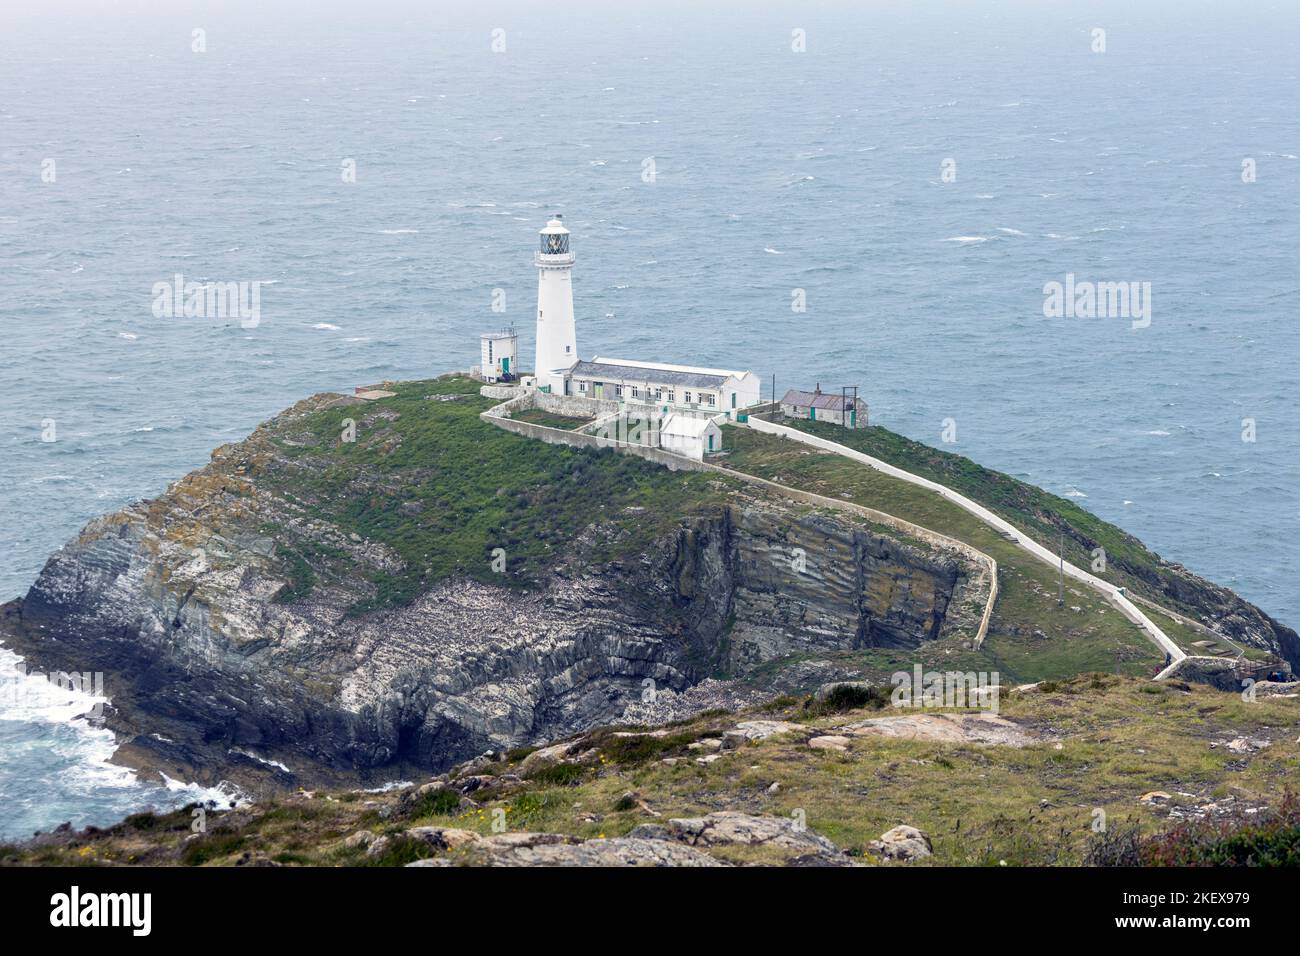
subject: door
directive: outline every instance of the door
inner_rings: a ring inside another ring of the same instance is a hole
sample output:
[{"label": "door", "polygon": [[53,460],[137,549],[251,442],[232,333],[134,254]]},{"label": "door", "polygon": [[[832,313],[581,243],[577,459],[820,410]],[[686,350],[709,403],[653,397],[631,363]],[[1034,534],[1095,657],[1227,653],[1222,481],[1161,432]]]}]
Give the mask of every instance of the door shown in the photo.
[{"label": "door", "polygon": [[593,394],[596,399],[603,399],[603,390],[604,384],[598,382],[593,384]]},{"label": "door", "polygon": [[809,412],[809,420],[816,420],[815,407],[810,407]]},{"label": "door", "polygon": [[508,374],[510,370],[510,361],[509,357],[503,357],[502,362],[502,368],[503,374]]}]

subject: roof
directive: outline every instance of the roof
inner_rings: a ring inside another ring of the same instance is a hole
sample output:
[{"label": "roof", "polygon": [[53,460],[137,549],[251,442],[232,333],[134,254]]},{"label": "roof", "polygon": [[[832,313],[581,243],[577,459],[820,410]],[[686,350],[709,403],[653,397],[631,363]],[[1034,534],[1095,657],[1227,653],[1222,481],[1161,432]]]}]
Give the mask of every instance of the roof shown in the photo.
[{"label": "roof", "polygon": [[672,414],[665,418],[660,426],[660,433],[676,436],[699,437],[707,431],[710,426],[717,427],[711,418],[689,416],[678,414]]},{"label": "roof", "polygon": [[661,385],[703,388],[717,388],[736,373],[716,370],[597,358],[592,360],[576,362],[570,370],[571,375],[580,377],[656,384]]},{"label": "roof", "polygon": [[501,331],[497,332],[487,332],[481,333],[480,338],[496,340],[517,338],[517,333],[513,331]]},{"label": "roof", "polygon": [[626,366],[643,369],[663,370],[711,375],[715,376],[740,378],[750,373],[745,371],[677,365],[665,363],[655,363],[595,356],[592,362]]},{"label": "roof", "polygon": [[[791,389],[781,398],[781,404],[842,411],[845,406],[845,397],[841,394],[831,394]],[[859,398],[858,405],[863,404]]]}]

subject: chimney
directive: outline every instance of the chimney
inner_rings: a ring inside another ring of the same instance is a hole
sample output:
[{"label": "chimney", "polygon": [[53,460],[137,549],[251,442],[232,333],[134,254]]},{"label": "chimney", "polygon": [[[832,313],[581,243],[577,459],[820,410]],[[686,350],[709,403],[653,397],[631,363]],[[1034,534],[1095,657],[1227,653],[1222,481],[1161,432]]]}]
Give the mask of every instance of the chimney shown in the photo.
[{"label": "chimney", "polygon": [[813,393],[819,395],[821,394],[820,383],[818,382],[815,387],[815,393]]}]

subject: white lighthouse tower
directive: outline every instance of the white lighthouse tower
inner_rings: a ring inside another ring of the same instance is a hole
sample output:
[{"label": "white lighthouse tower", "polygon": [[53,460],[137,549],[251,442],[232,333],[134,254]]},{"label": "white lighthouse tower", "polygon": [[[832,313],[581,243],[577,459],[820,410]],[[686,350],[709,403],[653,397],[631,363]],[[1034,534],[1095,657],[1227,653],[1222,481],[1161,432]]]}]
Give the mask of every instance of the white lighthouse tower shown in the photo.
[{"label": "white lighthouse tower", "polygon": [[564,394],[566,390],[566,373],[578,359],[572,288],[572,268],[576,258],[570,248],[570,233],[564,226],[561,215],[556,214],[540,232],[540,249],[534,259],[539,272],[535,373],[539,388],[548,388],[552,394]]}]

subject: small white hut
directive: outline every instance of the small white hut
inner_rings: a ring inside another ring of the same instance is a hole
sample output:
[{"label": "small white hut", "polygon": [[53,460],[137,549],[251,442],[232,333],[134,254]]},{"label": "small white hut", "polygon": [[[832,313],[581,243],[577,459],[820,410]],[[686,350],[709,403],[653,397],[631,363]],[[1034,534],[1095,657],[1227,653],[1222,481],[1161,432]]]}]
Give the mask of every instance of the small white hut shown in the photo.
[{"label": "small white hut", "polygon": [[659,430],[660,446],[665,450],[701,461],[706,454],[722,450],[722,431],[712,418],[692,416],[685,414],[671,414],[663,420]]},{"label": "small white hut", "polygon": [[517,354],[518,336],[513,330],[481,334],[481,375],[485,381],[491,383],[501,380],[512,381],[518,377]]}]

